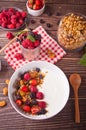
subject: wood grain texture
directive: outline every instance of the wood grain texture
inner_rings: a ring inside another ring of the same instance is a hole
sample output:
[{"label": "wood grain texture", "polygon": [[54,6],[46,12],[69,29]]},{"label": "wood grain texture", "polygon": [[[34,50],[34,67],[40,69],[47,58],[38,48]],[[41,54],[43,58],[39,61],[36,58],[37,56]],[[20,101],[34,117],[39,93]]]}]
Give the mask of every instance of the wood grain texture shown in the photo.
[{"label": "wood grain texture", "polygon": [[[79,89],[79,100],[80,112],[81,122],[80,124],[76,124],[74,120],[74,95],[73,90],[70,85],[70,92],[69,99],[66,105],[62,111],[57,115],[51,118],[52,119],[38,121],[27,119],[18,114],[13,108],[10,103],[8,96],[5,97],[2,92],[3,88],[8,86],[7,85],[5,82],[6,79],[10,79],[14,71],[8,64],[4,58],[5,54],[3,52],[0,56],[0,60],[2,61],[2,69],[0,72],[0,100],[6,100],[7,102],[7,106],[3,108],[0,108],[0,130],[53,130],[86,130],[86,67],[81,66],[79,63],[80,59],[84,52],[83,49],[82,51],[74,53],[71,53],[67,52],[67,53],[61,60],[56,63],[55,64],[60,68],[63,70],[69,80],[69,78],[70,74],[75,73],[75,72],[80,74],[82,79],[82,81],[81,85]],[[56,40],[57,40],[57,30],[59,21],[62,17],[64,15],[67,13],[72,12],[78,12],[83,14],[86,15],[86,0],[69,0],[71,1],[65,0],[46,0],[46,8],[44,14],[38,17],[35,17],[28,15],[27,23],[29,28],[35,29],[37,26],[42,25],[48,33],[53,38]],[[28,0],[0,0],[0,9],[3,7],[8,7],[15,6],[22,9],[26,11],[26,1]],[[8,32],[0,29],[0,46],[3,47],[10,41],[6,38],[6,33]],[[45,25],[48,23],[52,24],[52,26],[53,27],[49,28]],[[46,22],[43,24],[40,23],[40,19],[42,19]],[[32,25],[31,20],[35,20],[35,24],[33,24]],[[46,15],[48,14],[46,13],[51,12],[51,16]],[[17,32],[13,32],[14,35]],[[60,15],[55,15],[58,13]],[[58,99],[55,100],[58,101]]]}]

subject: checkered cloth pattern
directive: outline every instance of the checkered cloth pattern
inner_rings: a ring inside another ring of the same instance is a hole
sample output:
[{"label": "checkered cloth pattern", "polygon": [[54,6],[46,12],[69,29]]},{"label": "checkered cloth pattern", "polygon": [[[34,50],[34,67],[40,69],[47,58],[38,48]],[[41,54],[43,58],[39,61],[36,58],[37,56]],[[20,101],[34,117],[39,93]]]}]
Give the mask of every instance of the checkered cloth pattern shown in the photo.
[{"label": "checkered cloth pattern", "polygon": [[[40,27],[37,27],[34,31],[38,32],[38,34],[41,34],[42,38],[41,45],[40,54],[38,58],[35,60],[49,61],[47,62],[55,63],[63,57],[66,53],[58,44],[54,39],[49,36],[42,26],[38,26]],[[18,42],[14,42],[8,46],[5,50],[4,53],[5,51],[5,58],[10,66],[15,70],[19,68],[25,64],[29,62],[31,62],[31,61],[23,59],[19,60],[16,59],[15,56],[16,53],[21,53],[21,51],[20,46]],[[54,54],[55,52],[55,56],[54,58],[50,58],[47,54],[47,50],[51,50]]]}]

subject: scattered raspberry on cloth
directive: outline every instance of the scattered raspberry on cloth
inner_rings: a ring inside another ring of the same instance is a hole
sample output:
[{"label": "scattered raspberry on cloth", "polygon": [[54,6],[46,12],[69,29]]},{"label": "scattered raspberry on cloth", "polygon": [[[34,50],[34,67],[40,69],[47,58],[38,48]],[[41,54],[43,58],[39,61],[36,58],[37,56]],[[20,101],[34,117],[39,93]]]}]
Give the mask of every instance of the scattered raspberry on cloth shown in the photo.
[{"label": "scattered raspberry on cloth", "polygon": [[[39,57],[36,59],[34,60],[38,60],[47,61],[53,63],[55,63],[63,57],[66,53],[58,44],[53,38],[49,36],[42,26],[37,27],[34,31],[37,31],[39,35],[40,33],[42,37],[41,42],[42,42],[41,44],[41,48]],[[18,42],[15,42],[13,43],[6,48],[4,52],[5,52],[5,58],[10,66],[13,66],[11,67],[15,70],[19,68],[25,64],[29,62],[30,62],[30,61],[23,59],[18,60],[15,58],[15,54],[17,53],[21,53],[20,47]],[[51,58],[48,56],[47,51],[50,50],[54,53],[55,53],[55,57]]]}]

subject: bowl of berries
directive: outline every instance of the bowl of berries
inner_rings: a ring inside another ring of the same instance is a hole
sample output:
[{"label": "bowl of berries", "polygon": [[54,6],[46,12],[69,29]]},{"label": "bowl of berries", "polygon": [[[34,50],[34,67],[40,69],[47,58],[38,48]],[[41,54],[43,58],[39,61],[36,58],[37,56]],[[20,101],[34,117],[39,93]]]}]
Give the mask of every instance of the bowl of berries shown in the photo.
[{"label": "bowl of berries", "polygon": [[41,120],[50,118],[56,115],[63,109],[67,102],[69,97],[69,84],[67,79],[64,73],[61,69],[54,65],[45,61],[33,61],[26,64],[20,68],[15,71],[12,76],[10,80],[10,82],[8,86],[8,96],[11,103],[14,109],[21,115],[27,118],[37,120]]},{"label": "bowl of berries", "polygon": [[4,30],[16,31],[17,30],[21,28],[25,25],[26,17],[27,16],[26,12],[16,7],[9,7],[7,8],[2,8],[0,11],[0,28]]},{"label": "bowl of berries", "polygon": [[43,14],[45,7],[45,1],[43,0],[28,0],[26,4],[27,10],[30,15],[35,16],[41,16],[39,15]]},{"label": "bowl of berries", "polygon": [[24,58],[28,60],[36,60],[34,59],[38,58],[39,54],[40,54],[40,50],[41,38],[42,38],[40,34],[37,34],[39,33],[31,30],[28,30],[24,31],[20,32],[20,33],[17,39],[17,42],[21,43],[20,44],[21,51]]}]

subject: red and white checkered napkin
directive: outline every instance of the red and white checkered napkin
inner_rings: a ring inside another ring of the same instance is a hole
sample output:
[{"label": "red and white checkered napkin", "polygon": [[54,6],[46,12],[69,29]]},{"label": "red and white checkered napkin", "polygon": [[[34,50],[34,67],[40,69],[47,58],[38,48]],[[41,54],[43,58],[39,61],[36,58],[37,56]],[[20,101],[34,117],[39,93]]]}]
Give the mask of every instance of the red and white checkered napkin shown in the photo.
[{"label": "red and white checkered napkin", "polygon": [[[44,27],[40,26],[38,27],[33,31],[37,31],[40,35],[41,33],[42,39],[41,48],[39,57],[35,60],[38,60],[47,61],[53,63],[54,63],[61,59],[66,53],[58,44],[55,40],[51,38],[43,28]],[[31,61],[25,60],[18,60],[14,57],[16,53],[21,52],[20,47],[18,42],[15,42],[13,43],[6,48],[5,53],[5,55],[6,53],[5,58],[10,66],[13,66],[11,67],[15,70],[27,63]],[[52,59],[48,57],[47,52],[47,50],[51,50],[54,54],[55,53],[56,56],[53,58]]]}]

